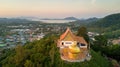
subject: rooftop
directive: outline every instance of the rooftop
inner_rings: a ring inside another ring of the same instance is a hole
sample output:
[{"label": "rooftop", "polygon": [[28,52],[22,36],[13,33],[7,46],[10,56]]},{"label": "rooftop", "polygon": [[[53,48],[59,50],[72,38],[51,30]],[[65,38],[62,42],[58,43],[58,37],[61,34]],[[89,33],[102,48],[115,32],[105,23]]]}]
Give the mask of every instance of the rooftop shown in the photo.
[{"label": "rooftop", "polygon": [[66,31],[60,36],[60,40],[63,40],[66,36],[68,33],[69,33],[74,40],[75,41],[79,41],[80,43],[87,44],[87,43],[84,39],[83,37],[75,36],[71,31],[69,27],[68,27]]}]

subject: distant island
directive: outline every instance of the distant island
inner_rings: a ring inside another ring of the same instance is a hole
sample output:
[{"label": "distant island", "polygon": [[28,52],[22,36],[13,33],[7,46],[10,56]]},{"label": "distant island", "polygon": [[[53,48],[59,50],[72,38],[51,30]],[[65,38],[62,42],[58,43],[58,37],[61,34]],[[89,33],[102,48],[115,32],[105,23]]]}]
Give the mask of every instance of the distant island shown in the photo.
[{"label": "distant island", "polygon": [[75,17],[66,17],[61,19],[55,18],[56,19],[44,18],[40,20],[81,20]]},{"label": "distant island", "polygon": [[67,20],[80,20],[80,19],[73,17],[67,17],[63,19]]}]

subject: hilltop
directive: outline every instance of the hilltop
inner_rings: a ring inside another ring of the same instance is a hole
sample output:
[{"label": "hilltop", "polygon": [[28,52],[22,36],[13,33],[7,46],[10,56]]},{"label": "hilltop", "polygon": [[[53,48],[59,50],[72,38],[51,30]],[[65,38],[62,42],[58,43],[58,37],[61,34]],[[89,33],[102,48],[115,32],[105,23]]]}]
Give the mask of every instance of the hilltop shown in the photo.
[{"label": "hilltop", "polygon": [[32,43],[27,43],[27,44],[23,46],[18,45],[15,49],[4,50],[3,53],[0,58],[0,62],[1,66],[8,67],[8,66],[13,67],[110,67],[112,66],[110,62],[108,60],[101,56],[101,54],[96,52],[92,50],[91,51],[92,59],[89,61],[82,62],[78,62],[74,63],[66,62],[60,59],[59,49],[57,48],[55,40],[58,38],[56,36],[52,36],[50,37],[46,37],[38,41],[30,42]]},{"label": "hilltop", "polygon": [[[112,27],[115,28],[114,26],[116,25],[117,26],[117,25],[120,25],[120,13],[117,13],[117,14],[112,14],[104,17],[105,17],[95,22],[92,23],[91,25],[96,26],[96,27],[103,27],[104,28]],[[94,24],[94,25],[93,24]],[[116,28],[117,29],[117,28]]]},{"label": "hilltop", "polygon": [[114,38],[115,36],[115,38],[120,36],[119,32],[120,34],[120,27],[119,29],[120,25],[120,13],[115,13],[117,14],[113,14],[103,17],[105,18],[102,18],[96,21],[94,21],[91,23],[86,24],[87,27],[91,30],[98,31],[96,32],[104,33],[107,37],[112,38]]}]

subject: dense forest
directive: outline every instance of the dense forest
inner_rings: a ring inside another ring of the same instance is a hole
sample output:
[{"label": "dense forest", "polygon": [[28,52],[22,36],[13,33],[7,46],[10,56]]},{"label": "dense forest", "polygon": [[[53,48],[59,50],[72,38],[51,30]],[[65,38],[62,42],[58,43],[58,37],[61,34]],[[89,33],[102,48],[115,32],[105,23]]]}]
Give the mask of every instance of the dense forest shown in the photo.
[{"label": "dense forest", "polygon": [[32,43],[27,43],[27,44],[23,46],[19,45],[17,45],[15,49],[11,49],[5,50],[4,49],[3,54],[0,58],[0,65],[3,67],[112,67],[111,61],[110,63],[106,58],[105,58],[101,56],[101,53],[97,52],[95,52],[95,51],[91,49],[91,51],[92,59],[90,61],[80,62],[72,63],[61,60],[59,52],[59,50],[56,45],[56,42],[57,36],[49,36],[51,37],[46,37],[38,41],[30,42]]}]

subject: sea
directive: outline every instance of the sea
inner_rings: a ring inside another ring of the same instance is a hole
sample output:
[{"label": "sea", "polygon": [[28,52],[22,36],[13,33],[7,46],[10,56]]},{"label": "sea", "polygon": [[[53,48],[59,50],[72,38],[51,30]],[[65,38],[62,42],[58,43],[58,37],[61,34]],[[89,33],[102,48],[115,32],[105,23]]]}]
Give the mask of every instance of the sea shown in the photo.
[{"label": "sea", "polygon": [[66,23],[76,21],[74,20],[39,20],[45,23]]},{"label": "sea", "polygon": [[38,20],[44,23],[67,23],[72,22],[77,20]]}]

